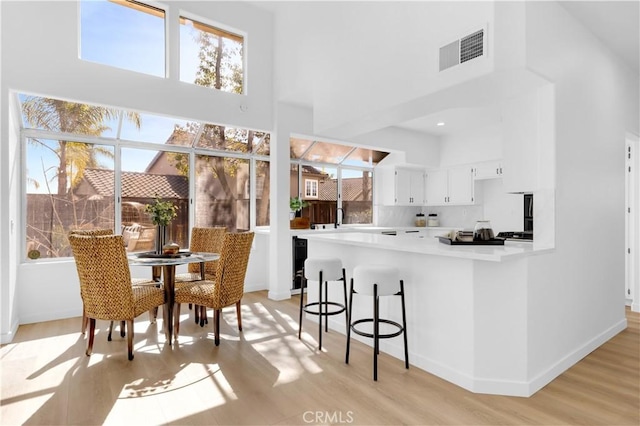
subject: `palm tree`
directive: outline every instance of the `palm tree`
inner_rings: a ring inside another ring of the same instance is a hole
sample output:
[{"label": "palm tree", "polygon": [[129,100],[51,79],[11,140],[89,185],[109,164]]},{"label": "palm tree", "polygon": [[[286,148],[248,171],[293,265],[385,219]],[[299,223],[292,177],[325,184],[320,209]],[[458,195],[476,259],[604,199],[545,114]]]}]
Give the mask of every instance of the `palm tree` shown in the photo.
[{"label": "palm tree", "polygon": [[[22,107],[24,119],[32,126],[41,129],[59,133],[98,136],[110,128],[104,122],[118,117],[120,110],[116,109],[69,102],[55,99],[33,96],[29,96],[24,99]],[[57,148],[53,150],[59,159],[56,175],[57,179],[57,195],[64,195],[80,181],[86,168],[97,166],[97,154],[102,154],[112,159],[113,153],[98,146],[77,142],[67,139],[59,139]],[[125,117],[139,128],[141,123],[139,114],[127,112]],[[48,148],[48,146],[36,139],[30,139],[31,143],[38,143]],[[69,182],[69,176],[71,176],[71,186]]]}]

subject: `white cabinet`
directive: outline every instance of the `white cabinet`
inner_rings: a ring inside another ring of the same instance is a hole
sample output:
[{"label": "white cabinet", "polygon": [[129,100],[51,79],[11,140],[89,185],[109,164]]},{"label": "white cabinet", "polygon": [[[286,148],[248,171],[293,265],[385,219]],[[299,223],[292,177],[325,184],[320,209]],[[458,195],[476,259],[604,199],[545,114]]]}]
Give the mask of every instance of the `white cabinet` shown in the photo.
[{"label": "white cabinet", "polygon": [[487,162],[477,163],[474,168],[474,180],[480,180],[497,178],[501,178],[503,173],[502,162],[497,160]]},{"label": "white cabinet", "polygon": [[438,170],[428,170],[426,174],[425,183],[425,191],[426,205],[432,206],[443,205],[447,205],[448,189],[448,170],[444,169]]},{"label": "white cabinet", "polygon": [[432,170],[427,171],[426,176],[425,196],[426,200],[425,204],[430,206],[449,205],[455,205],[474,204],[473,168],[470,166],[463,166],[446,169]]},{"label": "white cabinet", "polygon": [[390,168],[382,168],[376,170],[377,181],[382,189],[382,200],[384,205],[411,206],[420,205],[424,205],[424,170],[418,169],[395,167]]},{"label": "white cabinet", "polygon": [[395,173],[395,205],[424,205],[424,171],[420,170],[396,168]]}]

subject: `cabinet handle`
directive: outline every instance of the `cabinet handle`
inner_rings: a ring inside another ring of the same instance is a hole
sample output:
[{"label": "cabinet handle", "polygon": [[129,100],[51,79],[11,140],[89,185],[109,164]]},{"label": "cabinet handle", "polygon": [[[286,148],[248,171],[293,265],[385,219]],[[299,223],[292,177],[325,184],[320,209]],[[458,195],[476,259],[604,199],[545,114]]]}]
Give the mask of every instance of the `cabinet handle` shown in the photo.
[{"label": "cabinet handle", "polygon": [[496,168],[496,174],[499,174],[499,168]]}]

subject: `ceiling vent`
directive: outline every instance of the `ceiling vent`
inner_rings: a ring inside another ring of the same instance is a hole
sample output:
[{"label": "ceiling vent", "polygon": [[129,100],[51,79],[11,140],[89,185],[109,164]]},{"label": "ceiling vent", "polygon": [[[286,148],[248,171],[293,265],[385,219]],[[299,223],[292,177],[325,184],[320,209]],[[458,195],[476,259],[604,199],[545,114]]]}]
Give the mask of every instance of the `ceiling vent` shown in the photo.
[{"label": "ceiling vent", "polygon": [[485,30],[481,29],[453,42],[441,47],[439,54],[439,72],[444,70],[484,55],[485,35]]}]

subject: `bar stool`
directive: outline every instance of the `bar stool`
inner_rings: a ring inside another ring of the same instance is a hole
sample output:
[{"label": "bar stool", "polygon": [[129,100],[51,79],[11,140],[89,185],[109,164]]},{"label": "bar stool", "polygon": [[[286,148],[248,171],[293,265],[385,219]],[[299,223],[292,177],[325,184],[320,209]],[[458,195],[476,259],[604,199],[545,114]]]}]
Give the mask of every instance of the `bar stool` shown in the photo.
[{"label": "bar stool", "polygon": [[[359,265],[354,268],[353,275],[351,280],[349,305],[351,309],[348,316],[347,341],[345,362],[349,364],[349,356],[351,331],[362,336],[374,339],[373,379],[377,382],[377,357],[379,353],[379,339],[395,337],[404,334],[405,369],[409,369],[407,337],[406,332],[406,315],[403,280],[399,280],[399,272],[397,268],[391,266],[371,265]],[[388,319],[379,318],[379,300],[380,296],[400,296],[402,308],[402,324]],[[358,319],[352,322],[353,304],[353,294],[373,296],[373,318]],[[395,332],[380,334],[379,326],[381,322],[397,328]],[[356,326],[363,323],[373,323],[373,333],[368,333],[357,329]]]},{"label": "bar stool", "polygon": [[[318,340],[320,351],[322,348],[322,319],[324,316],[325,322],[325,331],[328,332],[328,316],[335,315],[344,312],[346,321],[348,320],[347,297],[347,293],[345,271],[339,258],[309,258],[305,260],[303,271],[303,279],[301,284],[300,303],[299,326],[298,338],[301,338],[302,323],[303,311],[310,314],[319,316],[319,335]],[[344,290],[344,304],[328,301],[328,285],[329,281],[342,281]],[[307,286],[307,281],[318,279],[319,287],[318,302],[303,303],[304,295],[304,291]],[[329,312],[329,305],[337,308]],[[324,298],[323,295],[323,286],[324,288]]]}]

